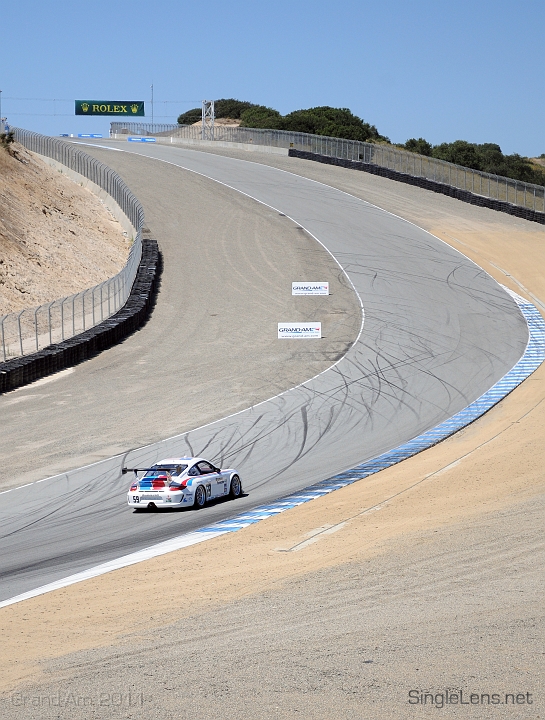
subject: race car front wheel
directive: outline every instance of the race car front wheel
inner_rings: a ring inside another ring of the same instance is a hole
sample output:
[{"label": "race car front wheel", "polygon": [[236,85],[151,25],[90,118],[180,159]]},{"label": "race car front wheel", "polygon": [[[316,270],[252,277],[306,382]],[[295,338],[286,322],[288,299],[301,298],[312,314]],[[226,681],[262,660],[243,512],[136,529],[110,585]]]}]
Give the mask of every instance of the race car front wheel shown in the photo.
[{"label": "race car front wheel", "polygon": [[198,509],[203,507],[206,503],[206,491],[203,485],[199,485],[195,492],[194,507]]}]

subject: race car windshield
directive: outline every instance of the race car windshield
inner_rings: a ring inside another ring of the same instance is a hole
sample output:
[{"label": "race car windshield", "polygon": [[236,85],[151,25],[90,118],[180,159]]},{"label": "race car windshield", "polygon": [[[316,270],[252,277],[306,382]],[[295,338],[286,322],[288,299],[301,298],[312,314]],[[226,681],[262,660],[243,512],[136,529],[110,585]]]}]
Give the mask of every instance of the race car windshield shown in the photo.
[{"label": "race car windshield", "polygon": [[187,464],[169,465],[164,465],[155,465],[149,470],[148,470],[144,476],[144,478],[155,478],[161,475],[168,474],[172,476],[179,476],[186,470],[188,466]]}]

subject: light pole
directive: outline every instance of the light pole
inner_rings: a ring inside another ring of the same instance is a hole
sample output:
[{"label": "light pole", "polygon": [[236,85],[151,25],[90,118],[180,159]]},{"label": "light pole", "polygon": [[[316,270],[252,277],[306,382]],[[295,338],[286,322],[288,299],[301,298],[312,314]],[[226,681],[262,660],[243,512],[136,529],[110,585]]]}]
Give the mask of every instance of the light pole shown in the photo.
[{"label": "light pole", "polygon": [[152,120],[152,135],[154,131],[153,124],[154,126],[154,101],[153,86],[153,82],[151,85],[151,100]]}]

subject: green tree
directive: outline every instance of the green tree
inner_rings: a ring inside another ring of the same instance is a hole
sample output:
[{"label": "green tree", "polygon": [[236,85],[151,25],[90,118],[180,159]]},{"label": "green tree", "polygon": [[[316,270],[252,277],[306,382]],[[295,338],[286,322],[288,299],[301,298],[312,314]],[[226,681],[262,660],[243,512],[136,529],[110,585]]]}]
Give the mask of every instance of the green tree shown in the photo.
[{"label": "green tree", "polygon": [[278,111],[268,107],[259,105],[255,105],[242,112],[241,117],[241,127],[268,129],[282,129],[282,116]]},{"label": "green tree", "polygon": [[451,143],[443,143],[433,147],[432,154],[433,157],[466,167],[478,170],[482,170],[481,163],[481,159],[475,145],[462,140],[458,140]]},{"label": "green tree", "polygon": [[494,173],[495,172],[494,168],[501,167],[504,163],[504,156],[499,145],[491,143],[483,143],[485,144],[475,145],[474,146],[481,159],[481,169],[486,172]]},{"label": "green tree", "polygon": [[376,127],[365,122],[360,118],[356,116],[347,108],[334,108],[326,106],[312,108],[295,111],[283,117],[282,129],[292,131],[364,141],[389,141],[386,137],[379,134]]},{"label": "green tree", "polygon": [[[376,127],[365,122],[346,108],[334,108],[327,106],[323,106],[295,111],[283,117],[276,109],[230,98],[215,101],[215,117],[224,118],[241,119],[241,126],[266,129],[277,129],[349,139],[374,142],[379,141],[389,142],[388,138],[380,135]],[[179,115],[178,124],[191,124],[197,122],[201,119],[201,108],[196,108]]]},{"label": "green tree", "polygon": [[446,143],[433,147],[431,156],[456,164],[488,173],[510,178],[525,182],[541,185],[545,184],[545,173],[534,166],[529,159],[516,154],[504,155],[499,145],[492,143],[475,144],[459,140],[452,143]]},{"label": "green tree", "polygon": [[215,101],[215,117],[220,118],[240,119],[243,112],[256,105],[246,101],[241,101],[231,98],[229,99],[220,99]]},{"label": "green tree", "polygon": [[407,140],[403,147],[408,150],[415,153],[426,156],[431,156],[432,152],[432,145],[427,141],[423,138],[412,138]]},{"label": "green tree", "polygon": [[545,173],[532,165],[529,159],[516,154],[504,156],[504,162],[502,168],[503,172],[500,174],[525,182],[541,185],[545,185]]},{"label": "green tree", "polygon": [[178,124],[182,125],[193,124],[201,120],[202,116],[202,108],[194,108],[180,115],[177,120]]}]

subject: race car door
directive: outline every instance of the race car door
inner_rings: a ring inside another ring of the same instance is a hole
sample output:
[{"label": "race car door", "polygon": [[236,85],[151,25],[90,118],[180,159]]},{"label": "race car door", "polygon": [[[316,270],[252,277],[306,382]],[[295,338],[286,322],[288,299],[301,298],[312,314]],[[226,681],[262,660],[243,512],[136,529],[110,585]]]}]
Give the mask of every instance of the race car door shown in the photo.
[{"label": "race car door", "polygon": [[211,464],[205,461],[200,461],[197,466],[202,476],[203,483],[205,483],[207,487],[207,496],[208,494],[208,487],[210,487],[211,497],[214,498],[224,495],[224,482],[222,477]]}]

